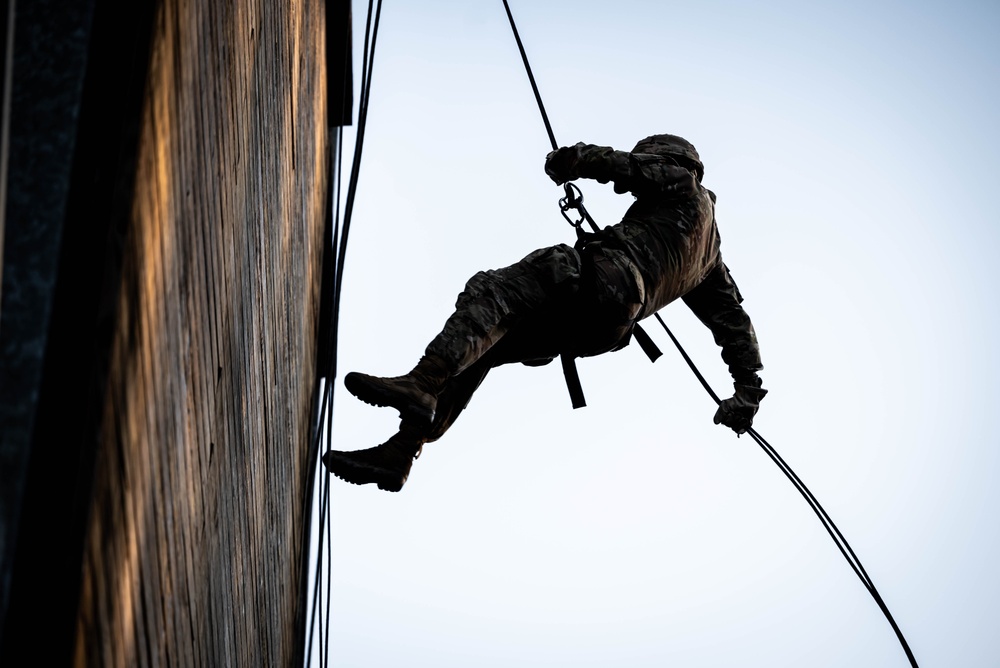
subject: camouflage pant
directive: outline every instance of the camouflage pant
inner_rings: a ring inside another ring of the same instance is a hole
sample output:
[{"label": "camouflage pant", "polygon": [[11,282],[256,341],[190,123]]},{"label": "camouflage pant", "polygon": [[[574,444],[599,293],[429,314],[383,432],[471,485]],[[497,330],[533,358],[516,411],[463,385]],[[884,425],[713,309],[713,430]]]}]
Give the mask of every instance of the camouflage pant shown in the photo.
[{"label": "camouflage pant", "polygon": [[642,305],[643,283],[635,268],[623,253],[593,245],[579,251],[568,245],[558,245],[533,252],[517,263],[501,269],[480,272],[471,278],[458,298],[455,311],[439,334],[428,346],[426,352],[445,361],[453,374],[438,397],[436,417],[427,437],[428,442],[440,438],[463,410],[490,369],[503,364],[518,362],[534,365],[545,364],[563,352],[578,357],[597,355],[626,345]]}]

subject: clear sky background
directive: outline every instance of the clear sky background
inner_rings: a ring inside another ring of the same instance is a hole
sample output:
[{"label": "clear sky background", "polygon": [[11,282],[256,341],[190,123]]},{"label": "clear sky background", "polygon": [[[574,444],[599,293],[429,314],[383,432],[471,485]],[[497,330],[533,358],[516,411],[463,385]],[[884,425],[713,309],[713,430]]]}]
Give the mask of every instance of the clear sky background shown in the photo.
[{"label": "clear sky background", "polygon": [[[739,285],[761,345],[767,396],[754,424],[816,494],[856,550],[924,668],[1000,666],[1000,559],[997,338],[1000,5],[990,2],[701,2],[510,0],[559,143],[582,141],[628,149],[649,133],[678,133],[696,144],[706,166],[705,185],[717,193],[723,255]],[[666,354],[651,365],[637,346],[578,363],[589,406],[572,411],[559,367],[506,366],[492,372],[461,419],[441,441],[427,446],[399,495],[332,480],[333,580],[331,610],[332,666],[482,666],[887,667],[908,665],[891,628],[802,498],[754,442],[711,423],[715,407],[654,321],[647,327]],[[348,451],[383,443],[398,426],[395,412],[358,403],[340,384],[347,370],[394,376],[410,369],[451,311],[456,296],[472,273],[513,263],[535,248],[574,239],[556,208],[561,192],[542,172],[548,142],[500,0],[384,2],[364,157],[346,265],[334,445]],[[720,395],[731,393],[730,378],[709,333],[679,301],[661,312]],[[595,182],[580,182],[592,214],[602,225],[617,223],[631,199]],[[356,46],[363,40],[365,3],[355,2]]]}]

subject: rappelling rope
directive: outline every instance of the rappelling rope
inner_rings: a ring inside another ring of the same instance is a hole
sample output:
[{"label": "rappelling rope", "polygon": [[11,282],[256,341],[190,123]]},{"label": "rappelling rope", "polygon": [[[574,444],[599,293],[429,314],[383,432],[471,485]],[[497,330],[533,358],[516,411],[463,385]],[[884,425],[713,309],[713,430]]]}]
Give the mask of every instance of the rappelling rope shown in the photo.
[{"label": "rappelling rope", "polygon": [[[366,22],[356,136],[342,225],[340,215],[343,133],[341,128],[337,128],[336,157],[331,159],[331,175],[328,190],[328,227],[325,237],[324,255],[333,259],[324,268],[322,299],[324,304],[330,303],[332,310],[320,321],[327,339],[320,345],[324,367],[318,370],[323,383],[322,395],[316,412],[316,426],[311,445],[311,460],[316,468],[324,470],[318,460],[321,455],[320,440],[325,445],[324,450],[332,449],[333,390],[337,372],[337,351],[339,335],[339,311],[347,244],[361,163],[371,85],[374,58],[382,1],[369,0]],[[312,590],[312,609],[310,613],[308,639],[305,646],[306,666],[311,666],[314,630],[318,627],[318,642],[322,649],[322,667],[327,668],[330,658],[330,633],[329,629],[332,576],[332,555],[328,545],[327,552],[325,582],[323,571],[323,549],[331,534],[329,474],[323,476],[320,505],[318,548]],[[325,583],[325,614],[318,613]]]},{"label": "rappelling rope", "polygon": [[[507,0],[502,0],[530,83],[553,151],[557,150],[559,146],[556,140],[529,62]],[[566,193],[566,197],[561,203],[561,208],[565,215],[567,208],[576,208],[582,216],[581,220],[576,222],[569,221],[578,231],[583,220],[586,220],[594,232],[598,231],[599,227],[584,207],[582,195],[578,187],[568,183],[564,186]]]},{"label": "rappelling rope", "polygon": [[[916,660],[899,627],[856,554],[826,511],[808,488],[770,444],[751,427],[747,432],[789,479],[813,510],[834,542],[881,610],[893,629],[912,667],[918,668]],[[507,0],[502,0],[548,135],[554,151],[558,147],[526,54]],[[720,404],[721,400],[708,383],[660,315],[654,315],[699,381],[716,404]],[[582,195],[579,211],[595,231],[599,228],[582,206]],[[567,184],[567,200],[574,195]]]},{"label": "rappelling rope", "polygon": [[[832,519],[806,485],[768,442],[755,430],[750,428],[747,432],[789,479],[813,510],[842,554],[871,595],[892,627],[911,665],[917,668],[917,662],[904,636],[870,577],[852,548]],[[717,405],[721,403],[719,396],[713,390],[662,318],[657,312],[655,316],[701,384]]]}]

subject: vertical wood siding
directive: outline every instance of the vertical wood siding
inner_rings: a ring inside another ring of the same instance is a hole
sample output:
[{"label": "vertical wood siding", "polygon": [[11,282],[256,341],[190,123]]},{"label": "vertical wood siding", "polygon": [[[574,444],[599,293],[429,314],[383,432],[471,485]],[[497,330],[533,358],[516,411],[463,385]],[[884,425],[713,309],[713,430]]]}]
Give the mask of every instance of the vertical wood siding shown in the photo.
[{"label": "vertical wood siding", "polygon": [[131,226],[125,239],[122,283],[86,548],[76,650],[77,666],[287,666],[297,654],[295,619],[304,542],[309,412],[314,375],[325,179],[323,4],[317,0],[291,0],[287,2],[162,0],[156,21],[141,133]]}]

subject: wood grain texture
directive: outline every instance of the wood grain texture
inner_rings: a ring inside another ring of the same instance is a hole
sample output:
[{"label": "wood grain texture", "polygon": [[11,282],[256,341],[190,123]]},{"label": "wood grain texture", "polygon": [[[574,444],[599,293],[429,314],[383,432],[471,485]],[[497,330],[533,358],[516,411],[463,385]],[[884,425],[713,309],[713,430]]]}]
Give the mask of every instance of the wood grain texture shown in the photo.
[{"label": "wood grain texture", "polygon": [[131,225],[125,242],[122,283],[85,555],[75,664],[101,666],[287,666],[298,653],[295,619],[304,543],[310,398],[314,384],[326,155],[323,7],[317,0],[209,2],[162,0],[156,20],[142,126]]}]

